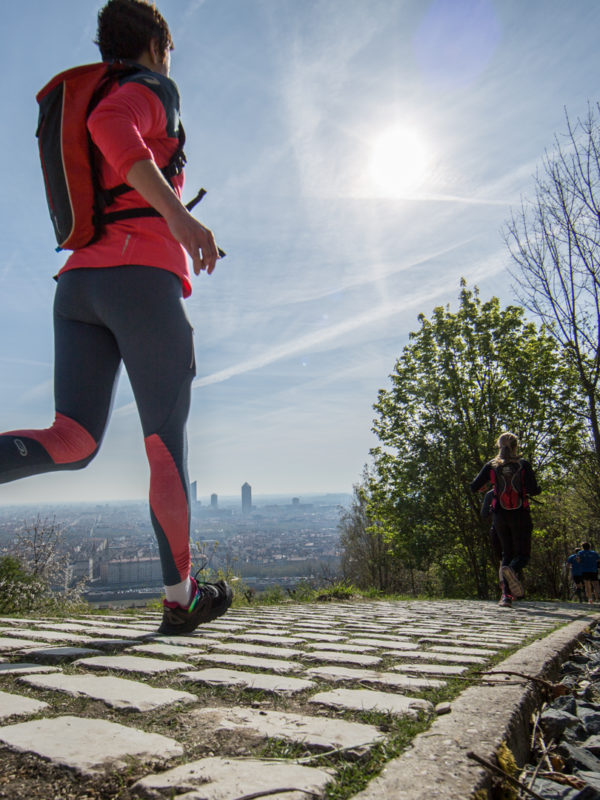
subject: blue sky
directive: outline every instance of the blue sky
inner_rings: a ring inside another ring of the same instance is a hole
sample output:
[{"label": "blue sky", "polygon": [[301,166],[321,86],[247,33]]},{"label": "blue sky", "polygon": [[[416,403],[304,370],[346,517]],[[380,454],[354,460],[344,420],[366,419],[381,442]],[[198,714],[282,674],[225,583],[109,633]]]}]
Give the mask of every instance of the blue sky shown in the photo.
[{"label": "blue sky", "polygon": [[[191,478],[198,481],[199,496],[235,494],[246,480],[257,494],[351,491],[372,446],[372,407],[421,312],[429,315],[437,304],[456,306],[460,277],[507,302],[513,300],[502,228],[510,210],[531,188],[536,165],[556,132],[564,131],[564,106],[574,118],[597,100],[599,8],[597,0],[164,0],[157,5],[170,23],[175,43],[171,74],[179,86],[188,141],[187,200],[203,185],[209,192],[196,212],[228,254],[212,276],[200,275],[186,307],[195,329],[198,370],[188,430]],[[98,60],[94,39],[97,0],[23,0],[4,9],[6,36],[1,52],[3,119],[0,129],[1,210],[0,243],[0,429],[47,426],[52,420],[52,277],[65,259],[57,253],[45,204],[34,134],[37,115],[35,93],[54,73],[73,65]],[[100,454],[85,471],[42,476],[0,486],[0,504],[60,500],[104,500],[145,497],[148,478],[142,436],[126,375],[122,374],[111,423]]]}]

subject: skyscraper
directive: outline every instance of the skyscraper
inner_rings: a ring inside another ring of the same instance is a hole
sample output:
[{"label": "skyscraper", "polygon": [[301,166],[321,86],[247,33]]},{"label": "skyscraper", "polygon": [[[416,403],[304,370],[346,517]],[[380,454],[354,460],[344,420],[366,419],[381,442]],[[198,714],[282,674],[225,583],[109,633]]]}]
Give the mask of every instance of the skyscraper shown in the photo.
[{"label": "skyscraper", "polygon": [[251,487],[246,481],[241,488],[242,504],[242,513],[249,513],[252,508],[252,496]]},{"label": "skyscraper", "polygon": [[197,481],[193,481],[190,485],[190,498],[191,502],[196,503],[197,501]]},{"label": "skyscraper", "polygon": [[218,506],[218,496],[216,493],[212,493],[210,498],[210,502],[211,508],[216,509]]}]

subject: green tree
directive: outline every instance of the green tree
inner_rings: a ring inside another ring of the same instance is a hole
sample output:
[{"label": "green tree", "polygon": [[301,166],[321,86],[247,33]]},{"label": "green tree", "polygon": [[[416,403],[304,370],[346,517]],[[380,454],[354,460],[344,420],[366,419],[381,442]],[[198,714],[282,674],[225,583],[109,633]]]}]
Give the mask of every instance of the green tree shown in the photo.
[{"label": "green tree", "polygon": [[338,527],[340,534],[340,545],[342,549],[341,566],[343,579],[352,583],[361,589],[374,588],[379,591],[395,589],[395,565],[391,545],[377,525],[372,524],[367,515],[368,490],[369,476],[365,470],[362,483],[354,486],[353,496],[350,506],[341,512]]},{"label": "green tree", "polygon": [[438,306],[429,320],[419,315],[420,329],[412,334],[390,377],[392,387],[379,392],[373,429],[380,442],[373,450],[374,468],[367,514],[389,538],[400,555],[422,570],[435,566],[445,595],[475,594],[487,598],[493,577],[488,524],[479,517],[481,499],[470,492],[469,483],[495,453],[497,436],[504,430],[512,430],[521,441],[525,456],[531,460],[540,480],[558,486],[565,477],[566,468],[582,446],[582,421],[576,410],[580,400],[575,369],[553,337],[524,318],[522,307],[501,307],[497,297],[482,303],[477,289],[469,290],[462,281],[458,312]]},{"label": "green tree", "polygon": [[351,505],[341,511],[338,527],[340,535],[342,577],[344,581],[349,582],[361,589],[374,589],[380,592],[409,593],[413,595],[431,592],[432,587],[428,581],[428,573],[417,568],[417,561],[409,551],[401,549],[399,539],[392,539],[385,535],[385,529],[380,522],[369,517],[368,510],[373,504],[373,492],[377,492],[377,485],[373,478],[365,467],[361,482],[355,485]]}]

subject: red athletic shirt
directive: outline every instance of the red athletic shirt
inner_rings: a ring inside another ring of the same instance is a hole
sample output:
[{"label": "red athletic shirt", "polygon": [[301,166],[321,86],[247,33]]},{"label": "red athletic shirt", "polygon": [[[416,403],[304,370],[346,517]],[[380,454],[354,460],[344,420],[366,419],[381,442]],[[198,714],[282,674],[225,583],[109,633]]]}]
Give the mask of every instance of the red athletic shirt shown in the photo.
[{"label": "red athletic shirt", "polygon": [[[103,188],[111,188],[125,182],[127,174],[135,162],[142,160],[153,160],[159,168],[166,166],[179,144],[177,132],[179,119],[178,92],[174,82],[163,76],[140,67],[141,73],[133,80],[116,85],[92,112],[88,120],[89,133],[102,156],[100,167],[100,180]],[[130,264],[162,268],[177,274],[182,282],[183,297],[189,296],[192,289],[186,251],[172,236],[164,219],[160,217],[141,217],[115,222],[107,225],[98,241],[73,253],[58,274],[77,268],[103,268]],[[137,191],[132,190],[116,198],[108,210],[112,212],[128,208],[150,207]],[[181,197],[184,178],[183,173],[171,179],[177,193]]]}]

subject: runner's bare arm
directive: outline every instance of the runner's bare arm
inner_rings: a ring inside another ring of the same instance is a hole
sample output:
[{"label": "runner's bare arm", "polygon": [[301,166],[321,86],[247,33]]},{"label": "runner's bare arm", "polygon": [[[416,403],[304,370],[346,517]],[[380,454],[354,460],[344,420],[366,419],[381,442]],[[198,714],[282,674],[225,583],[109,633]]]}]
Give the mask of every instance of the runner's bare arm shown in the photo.
[{"label": "runner's bare arm", "polygon": [[133,188],[164,217],[174,238],[182,245],[192,258],[194,272],[197,276],[204,268],[210,275],[215,267],[218,256],[217,246],[212,232],[193,217],[181,202],[153,161],[148,159],[135,162],[128,172],[126,178],[126,183]]}]

